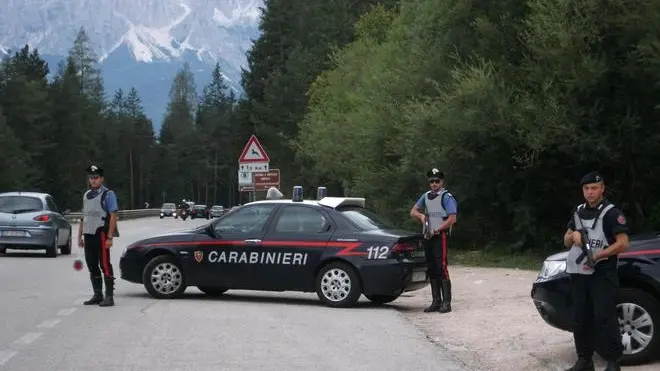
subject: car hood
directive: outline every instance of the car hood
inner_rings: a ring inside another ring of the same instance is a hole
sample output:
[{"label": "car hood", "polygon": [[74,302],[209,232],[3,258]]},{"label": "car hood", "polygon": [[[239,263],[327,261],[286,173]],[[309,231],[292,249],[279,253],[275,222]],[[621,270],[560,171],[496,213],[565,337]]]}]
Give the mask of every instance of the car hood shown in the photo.
[{"label": "car hood", "polygon": [[176,232],[161,234],[143,239],[137,241],[128,247],[132,247],[150,244],[160,243],[183,242],[188,242],[193,240],[195,236],[200,233],[195,230],[188,230],[184,231]]},{"label": "car hood", "polygon": [[558,253],[557,253],[550,256],[546,258],[546,261],[565,261],[568,255],[568,251],[563,251]]}]

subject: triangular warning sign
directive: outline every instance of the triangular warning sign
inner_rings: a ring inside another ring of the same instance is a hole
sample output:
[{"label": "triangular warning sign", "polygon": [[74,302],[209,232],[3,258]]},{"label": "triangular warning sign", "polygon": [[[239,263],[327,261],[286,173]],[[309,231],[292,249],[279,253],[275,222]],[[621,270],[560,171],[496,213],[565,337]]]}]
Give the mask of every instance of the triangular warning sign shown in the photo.
[{"label": "triangular warning sign", "polygon": [[241,154],[239,158],[239,163],[257,163],[270,162],[270,159],[259,141],[255,135],[252,135],[249,139]]}]

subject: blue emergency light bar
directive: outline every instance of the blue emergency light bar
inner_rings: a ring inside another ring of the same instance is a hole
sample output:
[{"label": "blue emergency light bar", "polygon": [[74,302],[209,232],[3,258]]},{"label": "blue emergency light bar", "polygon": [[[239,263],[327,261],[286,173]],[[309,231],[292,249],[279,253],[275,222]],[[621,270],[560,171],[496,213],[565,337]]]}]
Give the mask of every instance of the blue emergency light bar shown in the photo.
[{"label": "blue emergency light bar", "polygon": [[303,187],[301,186],[294,186],[293,190],[292,201],[295,202],[302,202],[303,200]]},{"label": "blue emergency light bar", "polygon": [[328,191],[327,193],[327,188],[322,186],[317,188],[317,200],[320,200],[326,197],[327,197]]}]

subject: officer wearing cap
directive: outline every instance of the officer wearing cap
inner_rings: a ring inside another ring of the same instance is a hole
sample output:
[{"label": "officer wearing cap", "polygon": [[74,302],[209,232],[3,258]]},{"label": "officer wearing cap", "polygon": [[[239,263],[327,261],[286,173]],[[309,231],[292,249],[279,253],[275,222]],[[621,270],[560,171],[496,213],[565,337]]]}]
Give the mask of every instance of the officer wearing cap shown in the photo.
[{"label": "officer wearing cap", "polygon": [[[603,178],[598,172],[591,172],[583,177],[581,183],[583,195],[586,202],[574,208],[564,238],[564,245],[570,249],[566,262],[566,270],[571,276],[571,294],[573,306],[573,334],[578,361],[566,371],[594,371],[592,356],[595,349],[607,363],[606,371],[620,370],[619,361],[623,348],[616,311],[615,297],[619,286],[617,266],[619,254],[626,250],[629,245],[628,235],[629,231],[624,214],[604,197],[605,186]],[[591,257],[582,249],[588,246],[591,251]],[[586,236],[587,241],[583,241],[582,235]]]},{"label": "officer wearing cap", "polygon": [[418,219],[424,225],[428,221],[430,237],[426,241],[426,257],[428,265],[428,274],[431,283],[432,297],[432,303],[424,312],[438,311],[442,313],[451,312],[451,283],[447,267],[447,257],[448,237],[451,227],[456,223],[457,209],[457,203],[455,199],[444,187],[444,173],[435,168],[427,172],[430,190],[422,194],[410,212],[411,217]]},{"label": "officer wearing cap", "polygon": [[[96,165],[91,165],[86,170],[90,187],[83,196],[83,217],[79,227],[79,246],[85,250],[85,259],[90,275],[94,296],[89,300],[84,302],[85,305],[113,306],[114,275],[110,257],[110,249],[113,245],[113,237],[118,236],[116,212],[118,208],[117,199],[115,193],[104,185],[103,169]],[[103,282],[105,285],[105,299],[102,293]]]}]

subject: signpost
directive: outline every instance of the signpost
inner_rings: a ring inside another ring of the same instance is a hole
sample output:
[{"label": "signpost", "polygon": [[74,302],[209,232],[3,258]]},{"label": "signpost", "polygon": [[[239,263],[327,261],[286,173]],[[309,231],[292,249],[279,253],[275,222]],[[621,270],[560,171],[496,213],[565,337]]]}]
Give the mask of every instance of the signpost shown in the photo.
[{"label": "signpost", "polygon": [[279,169],[270,169],[269,171],[263,172],[257,172],[253,173],[254,187],[256,191],[267,191],[271,187],[275,187],[280,188],[280,173]]},{"label": "signpost", "polygon": [[254,173],[261,172],[268,172],[270,159],[260,142],[255,135],[251,135],[240,155],[238,161],[239,166],[238,173],[238,184],[240,192],[255,192],[256,189],[255,184]]}]

